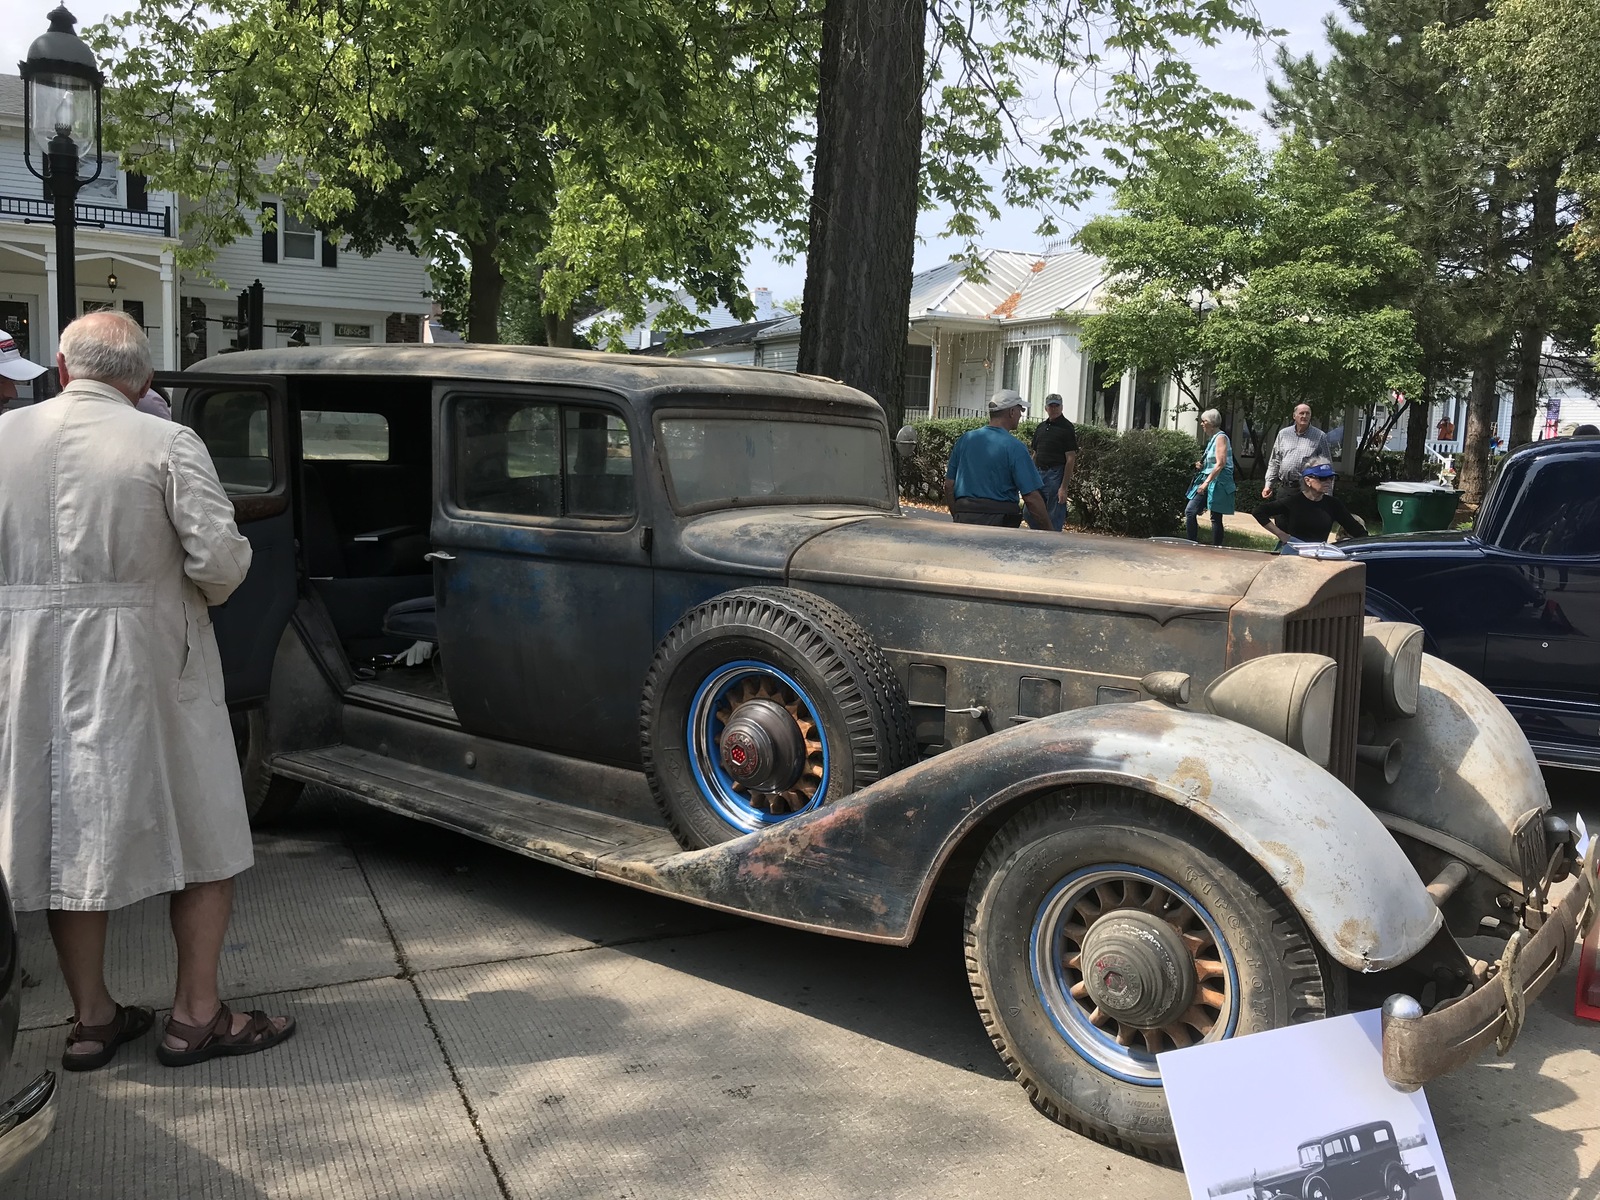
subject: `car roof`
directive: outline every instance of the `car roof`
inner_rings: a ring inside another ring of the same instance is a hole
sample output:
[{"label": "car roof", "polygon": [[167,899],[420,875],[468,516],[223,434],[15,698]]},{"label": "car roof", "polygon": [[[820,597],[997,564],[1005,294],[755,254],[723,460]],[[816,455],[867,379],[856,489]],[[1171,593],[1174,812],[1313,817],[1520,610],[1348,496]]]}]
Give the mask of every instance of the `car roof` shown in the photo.
[{"label": "car roof", "polygon": [[627,394],[638,403],[678,394],[725,392],[827,402],[850,415],[881,415],[882,410],[870,396],[834,381],[795,373],[690,360],[542,347],[457,344],[388,344],[345,346],[312,346],[235,352],[213,356],[191,366],[185,374],[339,375],[366,376],[380,375],[600,387]]},{"label": "car roof", "polygon": [[1359,1133],[1382,1128],[1388,1129],[1393,1136],[1393,1125],[1387,1121],[1374,1121],[1340,1129],[1303,1142],[1301,1146],[1319,1145],[1327,1141],[1354,1133]]},{"label": "car roof", "polygon": [[1502,469],[1513,461],[1523,458],[1589,454],[1600,455],[1600,436],[1584,435],[1549,438],[1528,443],[1510,452]]}]

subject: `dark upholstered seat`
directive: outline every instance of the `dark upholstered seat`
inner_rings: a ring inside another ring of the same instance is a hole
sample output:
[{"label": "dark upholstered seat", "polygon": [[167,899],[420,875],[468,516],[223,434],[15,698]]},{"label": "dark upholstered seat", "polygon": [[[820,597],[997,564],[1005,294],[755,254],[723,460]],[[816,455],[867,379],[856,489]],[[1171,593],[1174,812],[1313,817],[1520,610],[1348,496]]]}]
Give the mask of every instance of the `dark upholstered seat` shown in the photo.
[{"label": "dark upholstered seat", "polygon": [[437,644],[437,628],[435,598],[430,595],[402,601],[389,607],[384,616],[383,631],[385,635],[433,643]]}]

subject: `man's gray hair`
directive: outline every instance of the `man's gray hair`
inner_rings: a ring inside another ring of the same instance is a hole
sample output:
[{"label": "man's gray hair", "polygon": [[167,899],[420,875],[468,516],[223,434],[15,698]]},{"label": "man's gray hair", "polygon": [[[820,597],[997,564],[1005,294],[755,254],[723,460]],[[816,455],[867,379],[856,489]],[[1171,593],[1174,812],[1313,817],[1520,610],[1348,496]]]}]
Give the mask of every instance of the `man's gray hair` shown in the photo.
[{"label": "man's gray hair", "polygon": [[63,331],[59,346],[69,377],[107,383],[126,392],[139,392],[149,383],[153,369],[150,343],[141,326],[127,312],[99,311],[76,319]]},{"label": "man's gray hair", "polygon": [[1214,428],[1220,429],[1222,424],[1222,420],[1220,412],[1214,408],[1209,408],[1201,414],[1200,419],[1203,423],[1211,425]]}]

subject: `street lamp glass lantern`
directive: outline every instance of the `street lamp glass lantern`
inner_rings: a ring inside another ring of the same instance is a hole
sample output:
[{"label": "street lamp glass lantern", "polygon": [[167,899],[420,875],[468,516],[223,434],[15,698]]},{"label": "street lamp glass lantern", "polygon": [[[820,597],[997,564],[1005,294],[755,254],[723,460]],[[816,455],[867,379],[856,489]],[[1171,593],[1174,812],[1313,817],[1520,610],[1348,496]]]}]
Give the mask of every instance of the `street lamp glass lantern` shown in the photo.
[{"label": "street lamp glass lantern", "polygon": [[[93,156],[99,174],[102,77],[89,47],[75,33],[76,18],[62,5],[49,14],[49,30],[35,40],[19,69],[25,85],[24,107],[26,147],[30,158],[37,153],[42,167],[50,154],[68,154],[80,161]],[[43,173],[28,162],[36,176]]]}]

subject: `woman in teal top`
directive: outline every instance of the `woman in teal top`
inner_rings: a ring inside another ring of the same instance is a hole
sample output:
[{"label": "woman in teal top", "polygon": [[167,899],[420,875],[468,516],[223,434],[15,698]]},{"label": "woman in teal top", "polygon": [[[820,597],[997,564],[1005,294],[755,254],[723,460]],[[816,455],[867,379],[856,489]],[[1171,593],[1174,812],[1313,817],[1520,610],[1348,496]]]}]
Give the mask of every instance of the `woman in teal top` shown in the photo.
[{"label": "woman in teal top", "polygon": [[1198,515],[1203,510],[1210,511],[1214,545],[1221,546],[1224,541],[1223,515],[1236,512],[1234,466],[1229,438],[1220,430],[1221,416],[1216,409],[1208,409],[1201,416],[1202,433],[1207,443],[1203,460],[1196,463],[1197,475],[1188,492],[1188,502],[1185,513],[1188,539],[1199,542]]}]

